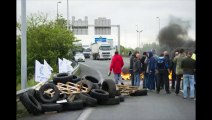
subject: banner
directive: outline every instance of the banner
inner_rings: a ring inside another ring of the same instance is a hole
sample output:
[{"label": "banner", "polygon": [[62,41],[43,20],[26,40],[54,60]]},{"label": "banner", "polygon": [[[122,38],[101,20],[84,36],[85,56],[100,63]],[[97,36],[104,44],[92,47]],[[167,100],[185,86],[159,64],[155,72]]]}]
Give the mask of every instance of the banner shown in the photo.
[{"label": "banner", "polygon": [[49,78],[47,72],[48,74],[48,68],[44,65],[39,62],[40,61],[35,60],[35,80],[36,82],[40,82],[47,81]]},{"label": "banner", "polygon": [[73,72],[73,67],[71,66],[72,62],[64,58],[63,57],[63,61],[65,65],[64,69],[65,67],[66,72],[70,72],[69,73]]},{"label": "banner", "polygon": [[47,72],[45,72],[48,78],[48,80],[51,76],[53,69],[46,61],[44,58],[44,62],[45,70]]}]

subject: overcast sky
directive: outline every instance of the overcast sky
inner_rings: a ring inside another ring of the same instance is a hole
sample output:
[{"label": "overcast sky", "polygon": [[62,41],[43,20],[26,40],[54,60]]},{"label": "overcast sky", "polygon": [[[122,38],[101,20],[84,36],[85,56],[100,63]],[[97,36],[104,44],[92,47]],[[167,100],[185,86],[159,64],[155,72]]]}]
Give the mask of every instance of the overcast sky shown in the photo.
[{"label": "overcast sky", "polygon": [[[160,28],[167,26],[169,22],[170,16],[174,16],[183,20],[190,21],[191,28],[188,31],[188,33],[191,38],[195,40],[195,34],[196,36],[195,29],[195,0],[69,0],[69,20],[73,16],[75,16],[75,19],[83,19],[87,15],[89,24],[94,24],[94,19],[97,19],[99,17],[106,17],[107,19],[111,19],[111,24],[116,25],[121,25],[121,45],[134,48],[136,47],[137,41],[136,25],[139,25],[139,30],[144,30],[141,34],[141,39],[142,43],[148,43],[155,42],[158,34],[159,26],[159,21],[155,17],[160,17]],[[57,9],[57,2],[59,1],[63,2],[58,5],[58,11],[63,17],[67,18],[67,0],[26,0],[26,7],[27,15],[40,12],[47,13],[50,19],[56,19]],[[94,41],[94,37],[93,28],[89,28],[89,35],[85,36],[75,36],[84,40],[84,43],[88,44]],[[17,20],[21,22],[21,0],[17,0]],[[111,36],[105,36],[105,37],[114,39],[114,44],[117,44],[117,29],[113,27]]]}]

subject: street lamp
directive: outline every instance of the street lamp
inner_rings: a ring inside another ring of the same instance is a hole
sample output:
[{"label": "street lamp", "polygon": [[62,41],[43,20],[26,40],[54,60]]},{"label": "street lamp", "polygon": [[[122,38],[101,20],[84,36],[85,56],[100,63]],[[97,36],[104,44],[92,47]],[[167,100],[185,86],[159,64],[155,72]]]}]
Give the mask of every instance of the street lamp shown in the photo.
[{"label": "street lamp", "polygon": [[69,30],[69,5],[68,0],[67,1],[67,30]]},{"label": "street lamp", "polygon": [[[160,18],[159,17],[155,17],[159,20],[159,30],[158,35],[160,31]],[[156,39],[157,39],[157,38],[156,37]],[[156,43],[157,43],[157,42],[156,41]]]},{"label": "street lamp", "polygon": [[60,1],[58,2],[57,3],[57,21],[58,19],[58,3],[61,3],[61,1]]},{"label": "street lamp", "polygon": [[140,34],[143,30],[138,31],[137,29],[137,33],[139,34],[139,51],[141,54],[141,44],[140,46],[141,43],[140,38]]},{"label": "street lamp", "polygon": [[138,25],[136,25],[137,29],[136,31],[137,33],[137,46],[139,49],[139,45],[138,34]]},{"label": "street lamp", "polygon": [[160,30],[160,18],[159,17],[155,17],[159,20],[159,32]]}]

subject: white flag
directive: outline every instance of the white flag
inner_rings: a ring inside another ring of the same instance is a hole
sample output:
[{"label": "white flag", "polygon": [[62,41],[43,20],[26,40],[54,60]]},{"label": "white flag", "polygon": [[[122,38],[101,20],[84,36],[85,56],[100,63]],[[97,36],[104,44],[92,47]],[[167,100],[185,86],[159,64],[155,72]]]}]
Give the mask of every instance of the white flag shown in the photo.
[{"label": "white flag", "polygon": [[45,72],[48,78],[48,80],[51,76],[53,69],[46,61],[44,58],[44,60]]},{"label": "white flag", "polygon": [[48,77],[46,73],[47,73],[45,69],[45,66],[38,61],[36,59],[35,64],[35,81],[37,82],[41,82],[49,80],[48,79]]},{"label": "white flag", "polygon": [[66,65],[66,61],[65,63],[63,59],[62,61],[59,57],[58,59],[59,71],[59,73],[67,72]]},{"label": "white flag", "polygon": [[66,65],[65,70],[66,68],[66,72],[70,72],[70,74],[73,70],[73,67],[71,66],[72,62],[64,58],[63,59],[63,60]]}]

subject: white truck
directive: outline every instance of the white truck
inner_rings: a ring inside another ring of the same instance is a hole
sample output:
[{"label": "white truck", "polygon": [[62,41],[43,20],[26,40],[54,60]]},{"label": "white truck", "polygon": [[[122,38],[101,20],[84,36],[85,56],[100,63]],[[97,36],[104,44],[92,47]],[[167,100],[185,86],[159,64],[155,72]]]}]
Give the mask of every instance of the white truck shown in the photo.
[{"label": "white truck", "polygon": [[109,59],[110,60],[112,56],[111,53],[111,49],[112,51],[111,46],[109,43],[105,42],[99,42],[91,44],[91,56],[94,60],[105,59]]}]

